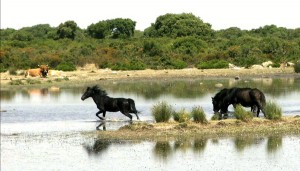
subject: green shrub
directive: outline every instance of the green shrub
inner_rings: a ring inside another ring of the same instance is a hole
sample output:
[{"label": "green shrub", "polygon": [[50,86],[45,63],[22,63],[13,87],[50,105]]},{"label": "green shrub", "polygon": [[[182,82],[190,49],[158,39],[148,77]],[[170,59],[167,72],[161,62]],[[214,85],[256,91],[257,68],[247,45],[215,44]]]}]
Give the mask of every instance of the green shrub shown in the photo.
[{"label": "green shrub", "polygon": [[189,121],[190,119],[191,118],[189,113],[184,110],[186,109],[182,109],[178,112],[175,112],[174,110],[173,115],[173,119],[178,122],[181,123]]},{"label": "green shrub", "polygon": [[0,73],[4,72],[8,71],[7,70],[1,62],[0,67]]},{"label": "green shrub", "polygon": [[249,111],[245,111],[245,110],[241,105],[237,105],[235,108],[234,113],[234,117],[235,115],[236,119],[241,120],[245,122],[247,122],[253,119],[253,113]]},{"label": "green shrub", "polygon": [[156,122],[168,122],[172,115],[172,114],[174,111],[171,105],[167,104],[168,103],[163,101],[161,102],[160,102],[152,107],[152,115],[153,115]]},{"label": "green shrub", "polygon": [[76,69],[76,68],[73,64],[69,63],[59,63],[61,64],[57,65],[56,69],[58,70],[67,71],[75,71]]},{"label": "green shrub", "polygon": [[9,68],[9,74],[12,75],[17,75],[17,69],[12,67],[13,68]]},{"label": "green shrub", "polygon": [[296,73],[300,73],[300,61],[298,61],[294,66],[294,70]]},{"label": "green shrub", "polygon": [[273,120],[277,120],[281,118],[282,116],[282,111],[281,107],[276,104],[277,103],[270,101],[272,102],[267,102],[264,108],[265,115],[267,119]]},{"label": "green shrub", "polygon": [[194,122],[201,123],[208,123],[207,119],[206,118],[206,113],[205,115],[204,111],[202,107],[194,107],[191,112],[191,116],[193,117]]},{"label": "green shrub", "polygon": [[187,67],[188,66],[187,63],[181,60],[177,59],[173,60],[171,65],[176,69],[182,69]]},{"label": "green shrub", "polygon": [[223,60],[209,60],[211,61],[200,62],[197,66],[198,69],[217,69],[224,68],[228,68],[228,64],[229,64],[227,61]]}]

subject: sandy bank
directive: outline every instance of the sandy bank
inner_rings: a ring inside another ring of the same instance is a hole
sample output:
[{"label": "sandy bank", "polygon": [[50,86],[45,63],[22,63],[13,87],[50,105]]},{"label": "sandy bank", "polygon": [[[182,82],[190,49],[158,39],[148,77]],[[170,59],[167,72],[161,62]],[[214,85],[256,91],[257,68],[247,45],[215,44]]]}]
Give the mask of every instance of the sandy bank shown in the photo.
[{"label": "sandy bank", "polygon": [[210,138],[228,136],[241,136],[239,135],[248,136],[259,136],[280,134],[289,135],[300,135],[300,119],[299,115],[294,117],[283,117],[281,120],[275,121],[259,118],[255,118],[251,121],[246,123],[239,120],[234,119],[230,119],[219,121],[211,121],[207,124],[201,124],[192,122],[186,123],[169,122],[167,123],[156,123],[136,122],[130,125],[125,126],[116,131],[101,131],[86,133],[88,135],[94,136],[101,137],[101,139],[111,139],[134,140],[148,140],[171,139],[187,136],[188,137],[208,137]]},{"label": "sandy bank", "polygon": [[37,84],[50,83],[60,82],[65,80],[77,83],[81,83],[94,81],[105,80],[114,80],[153,79],[158,79],[181,78],[213,78],[236,77],[241,77],[239,78],[248,77],[283,77],[300,76],[300,74],[295,74],[293,68],[289,68],[283,69],[278,68],[252,69],[241,69],[237,70],[231,69],[207,69],[203,70],[194,68],[182,69],[178,70],[174,69],[162,70],[153,70],[149,69],[145,70],[123,71],[113,71],[109,69],[99,69],[81,68],[76,71],[68,72],[64,72],[61,76],[57,77],[53,76],[49,76],[46,78],[38,78],[36,77],[26,78],[22,75],[11,75],[8,73],[1,73],[1,86],[5,86],[9,85],[13,81],[20,81],[25,84],[29,84],[25,81],[29,79],[35,80],[39,80]]}]

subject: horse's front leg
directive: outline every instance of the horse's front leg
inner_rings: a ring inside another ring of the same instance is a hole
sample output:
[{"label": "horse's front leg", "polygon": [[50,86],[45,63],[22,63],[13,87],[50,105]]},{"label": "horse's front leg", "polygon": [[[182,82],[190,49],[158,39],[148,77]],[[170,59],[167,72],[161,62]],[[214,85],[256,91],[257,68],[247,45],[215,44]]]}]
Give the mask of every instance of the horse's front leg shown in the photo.
[{"label": "horse's front leg", "polygon": [[96,114],[97,117],[101,120],[106,120],[98,115],[101,113],[103,113],[103,115],[105,115],[105,111],[99,110]]}]

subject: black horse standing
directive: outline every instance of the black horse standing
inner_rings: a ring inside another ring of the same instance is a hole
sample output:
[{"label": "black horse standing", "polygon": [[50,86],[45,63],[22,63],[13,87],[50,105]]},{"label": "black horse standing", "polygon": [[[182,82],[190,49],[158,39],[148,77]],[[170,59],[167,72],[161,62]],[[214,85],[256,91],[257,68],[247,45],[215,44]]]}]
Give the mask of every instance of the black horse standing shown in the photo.
[{"label": "black horse standing", "polygon": [[[112,112],[116,112],[120,111],[123,114],[128,117],[132,120],[132,115],[129,113],[134,113],[136,116],[138,120],[140,118],[137,114],[138,112],[135,107],[135,101],[129,98],[128,99],[124,98],[112,98],[107,95],[106,91],[103,90],[97,86],[92,86],[94,87],[87,87],[86,92],[82,95],[81,99],[84,100],[90,97],[92,97],[92,98],[96,104],[99,110],[96,114],[96,115],[99,119],[104,120],[106,112],[107,111]],[[101,113],[103,113],[103,117],[98,116]]]},{"label": "black horse standing", "polygon": [[221,119],[223,113],[227,118],[228,106],[232,104],[234,107],[238,104],[240,104],[245,107],[251,107],[251,111],[254,112],[257,108],[257,118],[259,115],[261,109],[263,113],[265,116],[264,108],[266,101],[264,94],[258,89],[257,88],[251,89],[253,88],[239,88],[233,87],[235,88],[227,89],[223,89],[214,96],[216,97],[212,97],[213,109],[215,113],[219,111],[220,109],[220,114],[219,119]]}]

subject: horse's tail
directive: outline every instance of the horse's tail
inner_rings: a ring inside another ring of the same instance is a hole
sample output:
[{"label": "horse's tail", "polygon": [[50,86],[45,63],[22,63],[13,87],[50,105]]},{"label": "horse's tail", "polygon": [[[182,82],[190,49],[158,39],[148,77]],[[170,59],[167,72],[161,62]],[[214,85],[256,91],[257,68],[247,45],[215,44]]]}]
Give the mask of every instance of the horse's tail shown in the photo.
[{"label": "horse's tail", "polygon": [[265,96],[261,91],[261,100],[260,98],[262,106],[263,108],[266,104],[266,100]]},{"label": "horse's tail", "polygon": [[134,100],[133,100],[129,98],[129,100],[128,98],[130,108],[130,112],[135,113],[135,114],[139,113],[141,113],[136,110],[136,109]]}]

